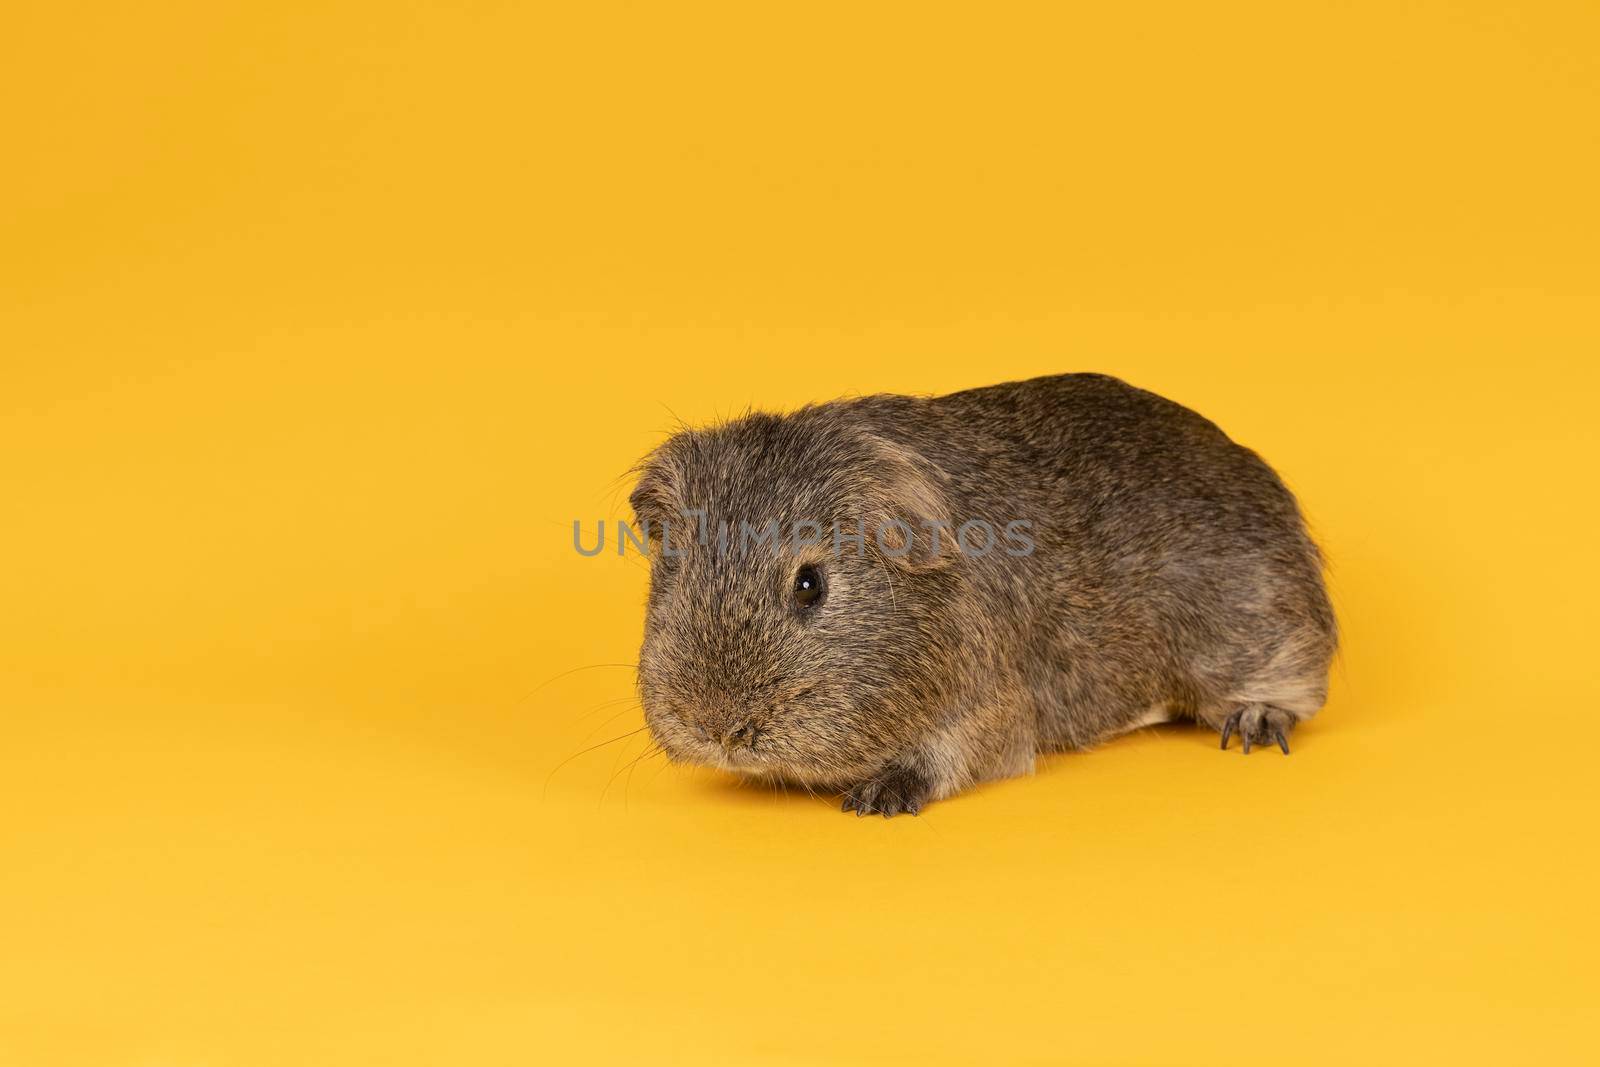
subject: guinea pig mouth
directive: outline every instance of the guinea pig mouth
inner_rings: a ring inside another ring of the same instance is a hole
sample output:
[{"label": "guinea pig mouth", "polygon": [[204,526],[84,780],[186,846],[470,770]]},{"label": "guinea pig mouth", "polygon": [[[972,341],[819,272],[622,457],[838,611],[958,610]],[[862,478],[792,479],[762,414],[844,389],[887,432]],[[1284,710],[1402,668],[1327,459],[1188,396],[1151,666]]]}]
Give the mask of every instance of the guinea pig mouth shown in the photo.
[{"label": "guinea pig mouth", "polygon": [[795,775],[799,769],[790,766],[773,746],[770,734],[759,728],[752,728],[741,734],[737,731],[730,731],[718,737],[707,733],[703,736],[691,727],[675,722],[671,737],[657,735],[657,741],[676,762],[708,767],[744,776],[759,777],[787,777]]},{"label": "guinea pig mouth", "polygon": [[742,723],[734,728],[715,733],[705,727],[693,725],[681,715],[670,713],[660,717],[646,717],[652,738],[674,761],[743,772],[750,771],[765,765],[757,757],[757,750],[762,740],[762,730],[751,721]]},{"label": "guinea pig mouth", "polygon": [[[820,687],[815,683],[807,683],[782,693],[783,702],[750,701],[756,710],[734,710],[738,705],[725,705],[707,712],[694,705],[670,699],[646,702],[646,720],[653,738],[673,762],[708,767],[740,775],[806,782],[831,781],[835,776],[816,764],[804,745],[797,746],[790,735],[797,725],[789,720],[796,707],[789,702]],[[798,722],[805,723],[804,713]]]},{"label": "guinea pig mouth", "polygon": [[753,721],[726,732],[719,738],[703,738],[700,742],[712,763],[725,769],[747,772],[769,766],[760,748],[764,732]]},{"label": "guinea pig mouth", "polygon": [[770,772],[772,768],[748,752],[731,752],[724,750],[714,750],[712,757],[713,765],[722,769],[742,774],[755,774]]}]

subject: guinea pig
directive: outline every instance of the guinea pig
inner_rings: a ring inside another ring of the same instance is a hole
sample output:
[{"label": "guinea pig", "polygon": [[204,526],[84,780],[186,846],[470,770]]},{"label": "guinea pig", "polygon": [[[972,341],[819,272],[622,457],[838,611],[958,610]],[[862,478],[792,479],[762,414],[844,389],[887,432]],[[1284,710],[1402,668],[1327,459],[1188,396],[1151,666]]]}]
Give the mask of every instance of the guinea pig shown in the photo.
[{"label": "guinea pig", "polygon": [[932,397],[881,395],[818,404],[784,415],[758,413],[673,435],[641,462],[631,501],[637,543],[648,548],[652,566],[637,684],[649,731],[670,759],[842,796],[845,812],[911,815],[976,783],[1030,773],[1040,752],[1082,749],[1141,726],[1187,717],[1219,733],[1223,750],[1238,732],[1243,750],[1274,743],[1287,755],[1292,728],[1322,707],[1337,637],[1319,552],[1287,487],[1265,462],[1195,411],[1106,375],[1063,374]]}]

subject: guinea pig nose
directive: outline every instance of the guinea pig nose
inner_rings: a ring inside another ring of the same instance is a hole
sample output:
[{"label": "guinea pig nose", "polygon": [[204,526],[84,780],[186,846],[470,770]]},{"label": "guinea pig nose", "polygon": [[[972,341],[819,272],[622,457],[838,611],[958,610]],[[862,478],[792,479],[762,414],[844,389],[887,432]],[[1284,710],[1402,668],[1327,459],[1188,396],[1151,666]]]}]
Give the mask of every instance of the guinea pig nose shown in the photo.
[{"label": "guinea pig nose", "polygon": [[722,742],[725,748],[732,749],[742,747],[753,747],[757,734],[757,729],[753,718],[746,718],[732,727],[723,735]]}]

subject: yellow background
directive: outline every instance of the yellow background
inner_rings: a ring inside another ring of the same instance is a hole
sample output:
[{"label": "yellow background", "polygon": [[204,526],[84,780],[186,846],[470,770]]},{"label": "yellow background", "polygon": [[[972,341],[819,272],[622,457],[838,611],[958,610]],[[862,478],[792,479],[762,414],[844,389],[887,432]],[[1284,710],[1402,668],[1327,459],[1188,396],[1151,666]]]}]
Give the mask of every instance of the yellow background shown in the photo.
[{"label": "yellow background", "polygon": [[[1592,3],[915,4],[27,3],[9,6],[0,51],[0,707],[0,1060],[9,1065],[517,1064],[578,1061],[1215,1063],[1579,1060],[1593,1054],[1596,727],[1594,530],[1600,14]],[[625,469],[675,423],[865,391],[934,392],[1074,368],[1108,371],[1197,407],[1283,470],[1326,546],[1346,638],[1329,705],[1285,757],[1217,752],[1216,736],[1184,727],[1145,732],[889,823],[647,761],[627,668],[638,644],[645,573],[637,561],[577,556],[570,520],[625,515]]]}]

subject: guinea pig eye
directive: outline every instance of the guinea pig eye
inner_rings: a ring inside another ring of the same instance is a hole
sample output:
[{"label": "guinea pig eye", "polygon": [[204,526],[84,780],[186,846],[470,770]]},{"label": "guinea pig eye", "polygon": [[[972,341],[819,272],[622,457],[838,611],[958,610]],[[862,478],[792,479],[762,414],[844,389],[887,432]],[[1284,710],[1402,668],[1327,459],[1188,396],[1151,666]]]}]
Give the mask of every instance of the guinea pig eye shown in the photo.
[{"label": "guinea pig eye", "polygon": [[793,588],[793,597],[796,604],[803,609],[815,608],[823,601],[824,589],[821,575],[816,567],[808,564],[800,567],[795,576]]}]

